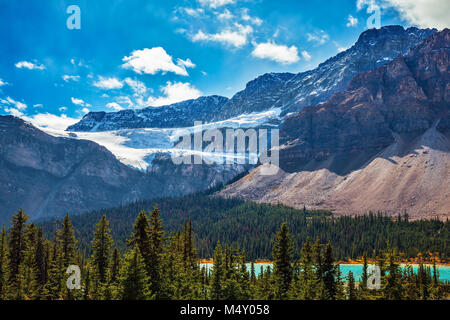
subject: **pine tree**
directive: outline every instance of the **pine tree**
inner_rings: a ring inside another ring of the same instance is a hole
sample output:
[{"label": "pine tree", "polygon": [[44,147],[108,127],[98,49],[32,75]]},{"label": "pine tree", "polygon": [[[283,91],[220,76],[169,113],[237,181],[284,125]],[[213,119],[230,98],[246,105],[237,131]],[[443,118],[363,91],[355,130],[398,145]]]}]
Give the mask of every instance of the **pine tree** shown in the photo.
[{"label": "pine tree", "polygon": [[214,259],[211,277],[211,298],[214,300],[219,300],[223,299],[223,288],[226,274],[225,267],[225,260],[220,242],[218,242],[215,249],[214,254]]},{"label": "pine tree", "polygon": [[395,250],[390,250],[388,254],[388,273],[385,277],[384,285],[382,289],[383,291],[383,295],[384,299],[391,300],[399,300],[403,297],[402,288],[402,282],[400,268],[398,262],[397,263],[398,258]]},{"label": "pine tree", "polygon": [[11,227],[9,230],[9,256],[10,260],[9,273],[9,297],[13,299],[23,299],[23,290],[21,286],[23,283],[21,276],[19,272],[20,266],[24,259],[26,247],[25,235],[26,223],[29,218],[21,208],[17,214],[12,217],[11,222]]},{"label": "pine tree", "polygon": [[116,248],[114,248],[110,266],[110,272],[111,276],[110,279],[112,283],[116,283],[117,279],[118,280],[120,268],[120,254],[118,249]]},{"label": "pine tree", "polygon": [[74,230],[68,214],[66,214],[62,222],[62,227],[59,231],[57,235],[60,243],[62,263],[65,270],[69,265],[74,263],[76,259],[76,254],[77,242],[74,235]]},{"label": "pine tree", "polygon": [[323,267],[322,272],[324,285],[325,287],[327,298],[328,299],[334,300],[336,296],[336,267],[333,255],[331,243],[329,241],[325,248]]},{"label": "pine tree", "polygon": [[47,300],[57,300],[62,298],[62,292],[63,272],[65,272],[62,261],[62,257],[57,241],[52,246],[52,253],[49,260],[48,273],[48,279],[44,286],[43,291],[43,298]]},{"label": "pine tree", "polygon": [[0,237],[0,300],[2,300],[6,299],[7,295],[8,283],[9,272],[8,271],[10,265],[9,261],[8,250],[8,246],[6,236],[6,232],[5,227],[3,224],[2,231]]},{"label": "pine tree", "polygon": [[142,300],[151,299],[152,296],[148,286],[149,280],[144,261],[138,248],[133,248],[124,255],[124,261],[121,267],[119,282],[118,298],[122,300]]},{"label": "pine tree", "polygon": [[347,279],[347,283],[348,289],[347,288],[348,295],[348,299],[351,300],[357,300],[357,292],[355,286],[355,282],[353,274],[351,271],[349,271]]},{"label": "pine tree", "polygon": [[293,271],[292,263],[293,255],[293,242],[291,237],[287,228],[287,224],[283,223],[280,228],[277,234],[273,247],[274,271],[274,275],[276,280],[277,290],[277,299],[286,299],[288,290],[289,290],[292,279]]},{"label": "pine tree", "polygon": [[92,242],[92,256],[91,258],[95,273],[98,278],[99,283],[102,284],[106,283],[107,279],[107,273],[110,261],[111,255],[111,250],[113,242],[109,226],[109,222],[106,218],[106,215],[103,215],[98,223],[97,222],[96,228]]},{"label": "pine tree", "polygon": [[150,277],[150,291],[155,295],[157,299],[161,296],[162,284],[161,270],[163,249],[164,233],[161,219],[159,217],[159,210],[156,204],[154,208],[150,215],[150,233],[149,231],[150,247],[149,255],[150,261],[150,268],[147,269],[148,274]]}]

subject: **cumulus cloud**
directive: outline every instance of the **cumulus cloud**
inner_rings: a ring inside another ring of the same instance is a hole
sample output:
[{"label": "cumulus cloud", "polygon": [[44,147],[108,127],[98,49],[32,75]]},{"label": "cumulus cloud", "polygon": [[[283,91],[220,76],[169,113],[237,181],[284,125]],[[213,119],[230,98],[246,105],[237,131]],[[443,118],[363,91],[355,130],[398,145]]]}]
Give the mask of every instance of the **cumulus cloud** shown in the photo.
[{"label": "cumulus cloud", "polygon": [[201,96],[201,92],[199,90],[189,83],[176,82],[172,82],[168,81],[165,86],[161,88],[161,92],[165,95],[158,97],[149,97],[147,100],[147,104],[154,107],[160,106],[167,105],[182,101],[191,99],[195,99]]},{"label": "cumulus cloud", "polygon": [[122,59],[125,63],[121,66],[127,69],[131,69],[139,74],[155,74],[159,72],[172,72],[179,75],[188,76],[188,72],[186,71],[186,67],[191,67],[182,64],[178,65],[174,63],[172,57],[161,47],[155,47],[150,49],[146,48],[142,50],[136,50],[131,53],[131,55]]},{"label": "cumulus cloud", "polygon": [[230,20],[234,18],[234,15],[232,14],[231,13],[228,9],[225,9],[222,13],[218,13],[217,16],[219,20]]},{"label": "cumulus cloud", "polygon": [[450,21],[449,17],[450,7],[450,2],[447,0],[382,0],[378,1],[370,0],[357,0],[357,9],[360,10],[367,6],[368,11],[372,10],[373,7],[377,5],[382,8],[388,8],[396,10],[401,18],[408,23],[423,28],[434,28],[441,29],[450,27]]},{"label": "cumulus cloud", "polygon": [[73,104],[80,106],[81,106],[87,107],[92,106],[84,101],[84,100],[72,97],[71,96],[71,100]]},{"label": "cumulus cloud", "polygon": [[261,43],[257,44],[252,52],[252,56],[262,59],[267,59],[275,61],[282,64],[291,64],[299,61],[298,50],[295,46],[289,47],[285,45],[279,45],[272,42],[267,42],[265,43]]},{"label": "cumulus cloud", "polygon": [[327,42],[329,40],[329,36],[325,31],[321,30],[320,31],[313,33],[308,33],[306,34],[307,38],[307,40],[311,42],[311,41],[315,42],[319,44],[323,44]]},{"label": "cumulus cloud", "polygon": [[146,85],[142,82],[134,79],[128,78],[127,78],[124,80],[127,85],[130,86],[133,91],[135,95],[145,95],[147,91],[147,89]]},{"label": "cumulus cloud", "polygon": [[251,17],[248,12],[249,11],[248,8],[244,8],[243,10],[242,8],[242,20],[245,21],[250,22],[255,25],[258,26],[260,26],[261,25],[263,21],[260,18],[256,17]]},{"label": "cumulus cloud", "polygon": [[0,99],[0,104],[7,107],[13,107],[17,110],[23,110],[27,109],[27,105],[25,103],[18,101],[15,100],[10,97],[8,97],[4,99]]},{"label": "cumulus cloud", "polygon": [[42,128],[57,130],[59,131],[64,130],[69,126],[74,124],[80,120],[79,118],[73,118],[69,117],[64,114],[62,114],[59,116],[53,114],[47,113],[43,113],[30,116],[22,116],[23,119],[30,122],[35,126]]},{"label": "cumulus cloud", "polygon": [[190,16],[197,17],[204,13],[204,10],[201,8],[193,9],[195,8],[182,8],[183,11]]},{"label": "cumulus cloud", "polygon": [[121,89],[123,87],[123,83],[118,79],[114,77],[107,78],[105,77],[99,76],[99,80],[93,83],[94,86],[105,90],[117,89]]},{"label": "cumulus cloud", "polygon": [[65,82],[73,81],[78,82],[80,78],[80,76],[76,75],[63,75],[62,78]]},{"label": "cumulus cloud", "polygon": [[27,61],[20,61],[15,64],[15,67],[20,69],[25,68],[31,70],[44,70],[45,68],[45,66],[41,64],[37,64]]},{"label": "cumulus cloud", "polygon": [[115,102],[111,102],[111,103],[106,104],[107,107],[114,110],[115,111],[119,111],[125,109],[122,106]]},{"label": "cumulus cloud", "polygon": [[8,83],[2,79],[0,77],[0,87],[3,86],[8,85]]},{"label": "cumulus cloud", "polygon": [[302,57],[305,61],[310,61],[311,59],[311,55],[305,50],[304,49],[301,53]]},{"label": "cumulus cloud", "polygon": [[348,20],[348,21],[346,25],[348,27],[353,27],[357,25],[358,23],[358,19],[354,17],[350,14],[349,13]]},{"label": "cumulus cloud", "polygon": [[220,7],[225,6],[223,5],[234,4],[235,2],[235,0],[198,0],[199,3],[204,6],[207,6],[214,9]]},{"label": "cumulus cloud", "polygon": [[235,47],[239,48],[247,44],[248,40],[248,36],[253,32],[253,28],[250,26],[244,26],[236,22],[233,27],[227,27],[218,33],[212,34],[204,32],[200,30],[192,37],[192,41],[196,42],[199,41],[205,41],[218,42],[226,45]]}]

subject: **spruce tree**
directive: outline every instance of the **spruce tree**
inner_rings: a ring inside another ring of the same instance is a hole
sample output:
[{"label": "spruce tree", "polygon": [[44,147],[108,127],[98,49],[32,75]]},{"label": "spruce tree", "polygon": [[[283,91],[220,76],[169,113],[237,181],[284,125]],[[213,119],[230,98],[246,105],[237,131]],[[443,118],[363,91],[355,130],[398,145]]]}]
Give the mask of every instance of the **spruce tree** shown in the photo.
[{"label": "spruce tree", "polygon": [[289,290],[292,279],[293,271],[292,263],[293,255],[293,241],[289,233],[286,223],[282,223],[280,228],[276,235],[276,238],[273,246],[274,274],[276,283],[277,297],[279,299],[286,299],[288,290]]},{"label": "spruce tree", "polygon": [[151,292],[148,285],[149,281],[144,261],[138,248],[134,248],[125,253],[123,262],[120,273],[119,282],[118,298],[122,300],[144,300],[152,298]]},{"label": "spruce tree", "polygon": [[111,234],[111,230],[109,227],[109,222],[106,218],[106,215],[103,215],[98,223],[97,222],[96,228],[92,242],[92,254],[91,258],[95,273],[98,278],[99,283],[102,284],[106,283],[107,279],[107,274],[111,256],[111,250],[113,242]]},{"label": "spruce tree", "polygon": [[21,208],[16,215],[14,215],[11,220],[11,227],[9,230],[9,257],[10,261],[9,272],[9,279],[8,283],[10,288],[8,293],[10,298],[15,299],[23,299],[23,290],[21,286],[23,283],[19,272],[20,266],[24,259],[26,247],[25,235],[26,223],[29,218]]},{"label": "spruce tree", "polygon": [[357,292],[356,290],[354,277],[352,272],[350,271],[349,270],[347,280],[347,284],[348,300],[357,300]]},{"label": "spruce tree", "polygon": [[10,266],[8,252],[8,246],[7,242],[5,226],[3,224],[2,231],[0,237],[0,300],[4,300],[7,296],[8,282],[9,273],[8,271]]},{"label": "spruce tree", "polygon": [[156,204],[154,208],[150,215],[150,231],[149,235],[150,241],[150,252],[149,250],[150,265],[147,271],[150,278],[150,291],[155,295],[157,299],[161,296],[162,284],[161,268],[162,262],[162,257],[164,242],[164,233],[161,219],[159,217],[159,210]]},{"label": "spruce tree", "polygon": [[225,261],[222,249],[220,242],[218,242],[215,249],[214,254],[213,266],[212,270],[211,279],[211,298],[214,300],[219,300],[223,299],[223,289],[225,278]]}]

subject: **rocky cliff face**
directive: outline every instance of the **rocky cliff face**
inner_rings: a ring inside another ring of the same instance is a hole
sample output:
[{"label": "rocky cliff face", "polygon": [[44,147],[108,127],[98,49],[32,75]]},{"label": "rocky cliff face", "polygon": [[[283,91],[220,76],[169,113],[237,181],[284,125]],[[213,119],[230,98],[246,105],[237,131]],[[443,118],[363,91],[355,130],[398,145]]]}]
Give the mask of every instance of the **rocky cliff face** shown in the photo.
[{"label": "rocky cliff face", "polygon": [[230,99],[218,96],[204,97],[194,100],[190,100],[164,107],[150,107],[139,110],[127,110],[109,113],[103,112],[92,112],[88,114],[78,123],[68,128],[69,131],[102,131],[135,128],[153,127],[168,128],[190,126],[196,121],[208,122],[219,121],[245,114],[264,111],[274,108],[282,108],[282,115],[300,111],[303,107],[320,103],[325,101],[335,93],[345,90],[352,77],[359,73],[367,71],[392,60],[399,55],[407,53],[409,49],[436,31],[435,29],[404,28],[400,26],[387,26],[380,29],[368,30],[361,34],[354,46],[319,65],[316,69],[296,74],[290,73],[272,73],[263,75],[248,83],[245,89],[237,93]]},{"label": "rocky cliff face", "polygon": [[138,110],[124,110],[116,112],[91,112],[84,116],[81,121],[69,127],[67,130],[72,131],[102,131],[139,128],[164,128],[185,127],[192,126],[194,121],[201,121],[205,122],[210,121],[215,113],[222,105],[228,101],[228,98],[220,96],[207,96],[166,106],[158,107],[149,107]]},{"label": "rocky cliff face", "polygon": [[220,168],[210,166],[176,165],[169,159],[156,159],[151,172],[144,174],[121,163],[104,147],[89,141],[53,137],[17,118],[10,116],[0,116],[0,222],[6,222],[19,208],[23,208],[33,219],[49,216],[60,216],[66,213],[75,214],[97,208],[97,209],[130,202],[138,199],[162,196],[175,196],[206,189],[218,183],[224,183],[242,171],[244,167],[232,166],[224,166]]},{"label": "rocky cliff face", "polygon": [[405,209],[417,217],[436,215],[450,216],[450,142],[449,127],[450,105],[450,30],[446,29],[432,35],[412,49],[407,55],[398,57],[384,65],[355,76],[350,83],[347,90],[336,94],[323,104],[304,108],[301,112],[285,119],[280,135],[281,143],[280,158],[281,174],[275,177],[256,177],[257,170],[229,187],[221,194],[226,195],[239,195],[246,188],[251,190],[247,198],[262,201],[281,201],[293,205],[304,205],[335,208],[339,213],[353,214],[361,213],[365,210],[381,210],[393,213]]},{"label": "rocky cliff face", "polygon": [[[450,102],[449,97],[450,84],[449,79],[449,31],[445,30],[430,37],[405,56],[399,56],[391,62],[367,72],[355,76],[350,83],[347,90],[334,95],[326,102],[317,106],[308,107],[298,114],[285,120],[281,133],[282,144],[285,144],[281,156],[281,162],[285,171],[297,170],[304,165],[322,162],[333,156],[342,160],[360,158],[365,161],[394,142],[396,134],[415,136],[423,133],[432,126],[435,121],[445,119],[439,125],[438,130],[446,130]],[[335,163],[337,172],[344,172],[349,161]]]},{"label": "rocky cliff face", "polygon": [[313,70],[296,74],[282,73],[265,74],[250,82],[244,90],[238,93],[222,106],[216,117],[229,117],[246,112],[252,112],[281,107],[284,114],[300,111],[303,107],[323,103],[335,93],[345,90],[349,82],[355,75],[372,69],[392,60],[399,55],[405,54],[413,47],[436,31],[435,29],[419,29],[414,27],[405,29],[401,26],[386,26],[379,29],[373,29],[363,32],[356,43],[350,48],[329,59]]}]

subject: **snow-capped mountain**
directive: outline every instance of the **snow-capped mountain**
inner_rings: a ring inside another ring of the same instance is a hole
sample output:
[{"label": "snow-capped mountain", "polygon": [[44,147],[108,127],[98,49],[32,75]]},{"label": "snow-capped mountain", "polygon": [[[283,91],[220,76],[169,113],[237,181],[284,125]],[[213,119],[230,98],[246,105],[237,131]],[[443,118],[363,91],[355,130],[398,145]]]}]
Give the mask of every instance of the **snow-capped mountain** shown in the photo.
[{"label": "snow-capped mountain", "polygon": [[[409,49],[436,31],[435,29],[404,28],[400,26],[387,26],[380,29],[373,29],[363,32],[355,44],[347,50],[329,59],[313,70],[296,74],[290,73],[272,73],[263,75],[248,83],[243,91],[238,92],[230,99],[220,96],[208,96],[161,107],[149,107],[137,110],[126,110],[115,112],[90,112],[79,122],[69,127],[65,133],[45,131],[54,135],[72,136],[93,141],[107,148],[123,163],[142,171],[148,171],[156,154],[170,154],[181,151],[172,149],[176,142],[176,132],[182,129],[193,131],[194,121],[202,121],[204,129],[237,128],[254,128],[267,124],[281,124],[284,115],[297,112],[306,106],[315,105],[328,99],[335,93],[345,90],[353,76],[389,62],[398,56],[407,53]],[[207,159],[215,156],[210,154],[203,154]]]},{"label": "snow-capped mountain", "polygon": [[68,131],[103,131],[138,128],[164,128],[187,127],[192,126],[194,121],[211,122],[221,121],[241,115],[264,111],[280,107],[283,114],[300,111],[303,107],[320,103],[328,99],[334,93],[345,90],[352,77],[359,73],[367,71],[392,60],[399,55],[403,54],[436,31],[435,29],[420,29],[412,27],[405,29],[401,26],[387,26],[380,29],[373,29],[363,32],[356,43],[350,48],[329,59],[312,70],[296,74],[290,73],[273,73],[265,74],[249,82],[244,90],[237,93],[230,99],[219,96],[209,96],[161,107],[149,107],[138,110],[127,110],[115,112],[90,112],[78,123],[69,127]]}]

